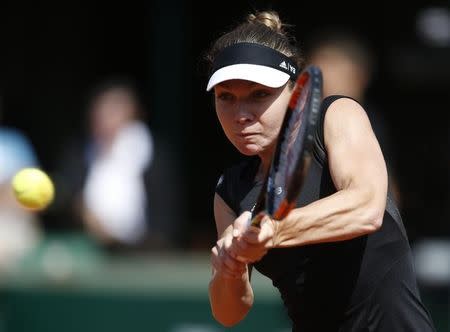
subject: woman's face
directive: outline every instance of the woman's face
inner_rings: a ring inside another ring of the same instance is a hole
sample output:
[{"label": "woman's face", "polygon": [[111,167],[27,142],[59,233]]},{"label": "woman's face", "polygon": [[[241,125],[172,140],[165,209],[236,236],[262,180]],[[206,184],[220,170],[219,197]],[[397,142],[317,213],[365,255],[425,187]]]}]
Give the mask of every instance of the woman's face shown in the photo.
[{"label": "woman's face", "polygon": [[136,104],[128,92],[120,89],[121,88],[114,88],[96,97],[91,106],[90,121],[91,130],[95,139],[99,140],[102,143],[110,144],[118,134],[122,127],[129,123],[136,115]]},{"label": "woman's face", "polygon": [[289,100],[291,94],[291,90],[287,84],[279,88],[272,88],[256,83],[244,80],[229,80],[215,86],[215,103],[217,115],[226,136],[237,149],[244,155],[258,155],[262,157],[266,155],[271,155],[278,135]]}]

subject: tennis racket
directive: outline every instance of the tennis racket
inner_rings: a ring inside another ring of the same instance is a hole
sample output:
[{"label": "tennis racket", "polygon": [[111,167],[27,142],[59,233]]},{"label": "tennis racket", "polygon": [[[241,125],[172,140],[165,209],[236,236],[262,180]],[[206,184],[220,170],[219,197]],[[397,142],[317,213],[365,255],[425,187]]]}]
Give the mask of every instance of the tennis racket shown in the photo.
[{"label": "tennis racket", "polygon": [[298,196],[301,191],[310,163],[308,162],[311,151],[316,125],[319,115],[320,106],[322,99],[322,73],[318,67],[310,65],[303,70],[298,77],[282,123],[276,147],[270,168],[266,176],[264,184],[252,212],[251,225],[259,227],[262,217],[259,213],[263,211],[275,220],[281,220],[295,207]]}]

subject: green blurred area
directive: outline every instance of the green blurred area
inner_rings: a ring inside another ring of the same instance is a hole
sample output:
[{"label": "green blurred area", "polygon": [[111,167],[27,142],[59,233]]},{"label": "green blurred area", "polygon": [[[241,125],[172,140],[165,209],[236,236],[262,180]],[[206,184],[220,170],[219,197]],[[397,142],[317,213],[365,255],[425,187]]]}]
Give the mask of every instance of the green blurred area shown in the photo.
[{"label": "green blurred area", "polygon": [[272,287],[269,280],[255,272],[253,278],[253,285],[255,292],[255,304],[251,312],[241,324],[234,328],[228,329],[222,327],[212,318],[209,305],[207,290],[210,275],[209,253],[194,253],[157,253],[128,256],[122,255],[107,255],[94,245],[86,236],[78,234],[60,234],[53,236],[48,236],[33,252],[28,255],[13,269],[2,276],[0,283],[0,331],[16,332],[23,331],[32,332],[115,331],[207,332],[226,331],[250,331],[254,330],[279,332],[290,331],[286,315],[281,305],[278,295]]},{"label": "green blurred area", "polygon": [[[110,255],[102,251],[84,234],[60,234],[46,237],[34,250],[9,271],[2,274],[0,280],[0,332],[67,332],[114,331],[200,332],[243,331],[290,332],[290,325],[278,294],[268,279],[254,271],[252,280],[255,296],[255,303],[249,315],[236,327],[227,329],[219,325],[211,316],[207,291],[210,274],[209,252],[157,252],[139,255]],[[449,319],[450,311],[448,290],[424,289],[422,295],[433,316],[438,332],[450,331]]]}]

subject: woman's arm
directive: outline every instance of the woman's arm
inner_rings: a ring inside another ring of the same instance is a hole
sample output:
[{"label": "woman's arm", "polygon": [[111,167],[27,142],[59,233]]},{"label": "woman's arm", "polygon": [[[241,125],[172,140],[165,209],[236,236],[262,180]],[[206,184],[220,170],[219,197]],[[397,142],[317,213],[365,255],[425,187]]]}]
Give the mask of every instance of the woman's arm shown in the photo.
[{"label": "woman's arm", "polygon": [[304,207],[295,209],[283,220],[279,222],[275,222],[276,228],[273,246],[278,247],[285,247],[324,242],[332,242],[345,240],[373,232],[381,227],[386,202],[387,188],[387,172],[385,162],[379,145],[366,114],[359,104],[349,98],[342,98],[332,103],[325,116],[324,132],[329,168],[334,184],[338,191],[332,195],[314,202]]},{"label": "woman's arm", "polygon": [[219,195],[216,194],[214,200],[214,211],[218,236],[219,239],[215,247],[213,247],[211,256],[212,268],[212,277],[209,286],[209,297],[213,316],[219,322],[225,326],[233,326],[245,317],[253,304],[253,292],[250,284],[248,268],[246,264],[238,261],[228,254],[227,250],[231,245],[233,241],[233,226],[236,216]]}]

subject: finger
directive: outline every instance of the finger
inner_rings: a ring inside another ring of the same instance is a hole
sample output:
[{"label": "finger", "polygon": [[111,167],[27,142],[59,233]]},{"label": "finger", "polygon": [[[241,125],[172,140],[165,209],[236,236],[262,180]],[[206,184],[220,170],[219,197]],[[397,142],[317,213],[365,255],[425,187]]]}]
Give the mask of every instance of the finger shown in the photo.
[{"label": "finger", "polygon": [[227,250],[232,246],[233,238],[232,234],[230,234],[226,235],[223,239],[223,241],[222,248],[226,250]]},{"label": "finger", "polygon": [[251,231],[248,235],[247,233],[233,242],[233,246],[231,250],[231,255],[236,259],[241,262],[243,262],[247,264],[259,260],[267,251],[264,244],[260,243],[251,243],[244,238],[250,236],[249,234],[254,234]]},{"label": "finger", "polygon": [[263,212],[261,212],[255,216],[251,221],[250,219],[250,225],[254,226],[255,227],[260,227],[260,222],[261,224],[262,219],[265,215],[265,213]]},{"label": "finger", "polygon": [[245,211],[234,221],[233,228],[233,236],[236,237],[240,236],[247,228],[251,219],[251,212],[249,211]]},{"label": "finger", "polygon": [[[268,249],[264,243],[257,242],[256,236],[254,240],[258,243],[252,243],[248,241],[243,236],[234,240],[232,250],[232,255],[239,261],[247,263],[247,264],[258,260],[267,253]],[[251,233],[244,235],[249,237]]]},{"label": "finger", "polygon": [[261,228],[261,232],[258,235],[258,239],[260,243],[267,243],[268,241],[273,239],[274,234],[274,230],[273,226],[272,221],[269,220],[269,221],[263,224]]},{"label": "finger", "polygon": [[239,249],[238,245],[236,241],[238,239],[233,239],[232,243],[231,244],[228,248],[225,248],[226,252],[232,257],[234,258],[236,257],[239,250]]},{"label": "finger", "polygon": [[238,261],[242,263],[247,263],[248,261],[245,257],[245,253],[248,247],[248,243],[244,241],[240,238],[235,238],[233,241],[232,245],[227,251],[228,254]]},{"label": "finger", "polygon": [[219,254],[218,249],[217,247],[213,247],[211,250],[211,261],[216,260],[218,258]]},{"label": "finger", "polygon": [[244,248],[248,245],[245,243],[240,243],[243,241],[234,241],[232,246],[228,252],[228,253],[233,259],[242,264],[246,264],[250,261],[245,257],[245,252]]},{"label": "finger", "polygon": [[271,218],[269,215],[265,215],[261,223],[261,226],[265,226],[263,225],[270,226],[274,230],[277,222],[276,220]]},{"label": "finger", "polygon": [[[219,273],[222,276],[230,278],[241,278],[244,273],[246,269],[243,265],[235,260],[231,259],[224,251],[220,250],[217,255],[215,252],[211,257],[211,263],[215,271]],[[212,251],[216,251],[215,247]]]},{"label": "finger", "polygon": [[273,222],[271,219],[266,216],[261,224],[261,227],[256,231],[252,230],[251,233],[249,228],[249,230],[244,236],[243,234],[243,239],[248,242],[254,244],[266,244],[268,241],[273,239],[274,233],[275,232]]},{"label": "finger", "polygon": [[244,271],[244,267],[240,262],[233,258],[229,255],[225,253],[223,258],[222,261],[226,268],[234,272],[242,272]]},{"label": "finger", "polygon": [[258,244],[259,242],[259,234],[261,233],[261,229],[257,227],[252,226],[248,228],[246,232],[241,235],[241,241],[246,242],[250,244]]},{"label": "finger", "polygon": [[218,250],[217,247],[213,247],[211,250],[211,263],[213,267],[217,270],[219,269],[221,264],[218,256],[219,256]]}]

